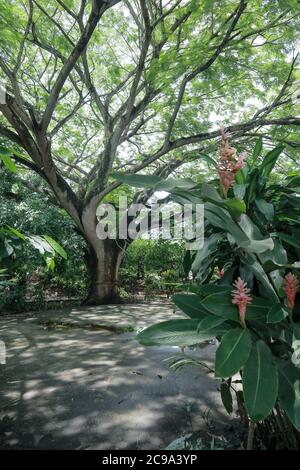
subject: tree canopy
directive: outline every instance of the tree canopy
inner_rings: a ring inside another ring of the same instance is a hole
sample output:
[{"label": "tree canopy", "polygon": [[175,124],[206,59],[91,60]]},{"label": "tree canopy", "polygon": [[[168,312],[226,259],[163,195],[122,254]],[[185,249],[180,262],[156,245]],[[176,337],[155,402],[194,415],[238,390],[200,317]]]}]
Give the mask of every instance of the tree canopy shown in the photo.
[{"label": "tree canopy", "polygon": [[[203,0],[81,0],[48,0],[8,1],[0,0],[0,77],[7,91],[5,102],[0,104],[0,133],[12,159],[27,170],[33,171],[46,181],[56,200],[69,214],[89,245],[97,250],[95,236],[95,216],[97,204],[121,184],[113,179],[113,171],[130,173],[147,172],[166,177],[185,164],[194,161],[193,171],[202,164],[216,147],[220,126],[226,127],[233,142],[238,139],[240,148],[246,149],[259,134],[266,142],[279,141],[286,144],[285,154],[295,160],[300,142],[295,130],[300,123],[298,82],[299,76],[297,48],[299,44],[299,2],[295,0],[284,1],[228,0],[221,1]],[[23,184],[31,184],[26,171]],[[34,179],[33,192],[39,186]]]}]

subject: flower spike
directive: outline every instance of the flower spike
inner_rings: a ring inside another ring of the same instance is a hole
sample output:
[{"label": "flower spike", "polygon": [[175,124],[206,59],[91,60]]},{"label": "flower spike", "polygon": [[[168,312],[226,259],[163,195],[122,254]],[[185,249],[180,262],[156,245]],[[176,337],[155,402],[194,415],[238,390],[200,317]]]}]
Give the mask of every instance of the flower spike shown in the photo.
[{"label": "flower spike", "polygon": [[288,307],[291,309],[295,308],[294,307],[295,301],[297,291],[299,287],[299,281],[297,277],[293,274],[290,271],[285,277],[283,283],[284,290],[286,294],[287,298]]},{"label": "flower spike", "polygon": [[247,286],[246,282],[239,277],[234,283],[233,285],[235,289],[232,292],[232,298],[233,296],[232,303],[235,305],[237,305],[239,310],[240,322],[243,328],[247,327],[245,321],[247,305],[251,303],[252,299],[251,295],[250,294],[249,296],[250,290]]},{"label": "flower spike", "polygon": [[228,135],[222,127],[221,132],[221,143],[220,148],[218,170],[220,181],[221,187],[225,197],[227,197],[228,190],[234,182],[235,176],[237,172],[245,166],[245,160],[246,156],[244,154],[240,155],[237,160],[235,149],[231,147],[229,143],[229,139]]}]

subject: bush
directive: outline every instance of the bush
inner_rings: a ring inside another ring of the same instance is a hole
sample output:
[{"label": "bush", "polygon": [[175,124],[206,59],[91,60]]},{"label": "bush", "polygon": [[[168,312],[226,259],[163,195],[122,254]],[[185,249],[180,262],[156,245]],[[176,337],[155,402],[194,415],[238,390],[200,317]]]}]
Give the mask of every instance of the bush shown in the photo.
[{"label": "bush", "polygon": [[[223,135],[218,172],[220,180],[205,184],[185,192],[181,199],[188,203],[194,202],[196,198],[205,206],[206,229],[204,247],[190,257],[190,267],[197,282],[194,287],[194,294],[187,293],[177,294],[173,297],[174,302],[190,318],[166,321],[150,327],[140,333],[137,338],[144,345],[158,345],[187,346],[217,338],[220,344],[216,352],[214,373],[221,381],[221,398],[228,413],[232,413],[235,396],[241,418],[249,427],[247,448],[252,448],[255,431],[258,438],[277,448],[293,448],[299,444],[300,418],[300,375],[299,358],[300,326],[296,321],[296,298],[299,285],[297,274],[300,267],[299,256],[300,245],[296,235],[300,219],[300,175],[293,175],[281,183],[273,184],[270,175],[283,148],[279,146],[261,158],[261,142],[256,145],[251,162],[244,166],[243,157],[236,159],[234,150],[230,147],[227,136]],[[202,362],[186,358],[174,362],[174,367],[189,363],[203,366]],[[293,425],[295,431],[288,431]],[[176,202],[176,190],[173,197]]]}]

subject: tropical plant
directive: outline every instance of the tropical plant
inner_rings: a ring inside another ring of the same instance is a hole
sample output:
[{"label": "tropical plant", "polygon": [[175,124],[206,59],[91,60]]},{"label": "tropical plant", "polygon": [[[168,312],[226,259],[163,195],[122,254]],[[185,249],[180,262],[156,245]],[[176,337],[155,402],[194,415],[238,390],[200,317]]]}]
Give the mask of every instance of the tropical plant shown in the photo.
[{"label": "tropical plant", "polygon": [[[6,140],[6,149],[0,151],[0,161],[13,171],[20,167],[25,168],[24,177],[32,191],[50,192],[49,204],[57,204],[67,212],[86,244],[87,265],[91,281],[89,302],[104,303],[116,299],[118,270],[127,244],[122,240],[100,240],[95,236],[97,205],[103,201],[114,201],[119,182],[112,179],[112,172],[121,171],[136,173],[145,169],[154,177],[167,176],[192,161],[199,167],[211,162],[209,154],[215,147],[218,133],[215,129],[216,119],[226,124],[235,121],[230,130],[243,147],[247,147],[259,129],[265,138],[289,142],[288,153],[294,157],[299,141],[294,127],[299,125],[297,57],[294,53],[299,41],[299,3],[295,0],[257,1],[225,0],[221,2],[192,0],[97,0],[80,2],[73,0],[31,0],[27,2],[0,0],[0,24],[1,32],[0,79],[6,86],[6,94],[0,89],[0,135]],[[37,182],[31,183],[33,175],[37,175]],[[139,196],[144,200],[150,195]]]},{"label": "tropical plant", "polygon": [[[278,423],[286,415],[296,430],[300,431],[300,367],[298,354],[299,350],[300,328],[296,302],[299,284],[297,273],[300,268],[299,255],[300,244],[297,236],[300,219],[299,209],[300,177],[294,173],[281,183],[272,184],[271,173],[283,149],[281,145],[262,155],[262,145],[259,139],[251,156],[245,164],[245,156],[237,158],[234,148],[230,146],[227,135],[223,132],[218,167],[218,178],[209,184],[195,185],[189,189],[180,189],[180,182],[169,184],[169,191],[176,202],[204,203],[205,218],[205,238],[203,248],[189,256],[189,266],[195,277],[194,293],[181,293],[173,296],[173,302],[190,318],[170,320],[148,327],[137,336],[142,345],[159,345],[188,346],[216,338],[220,343],[216,352],[214,374],[221,379],[221,396],[227,412],[232,412],[232,392],[236,391],[240,412],[250,419],[248,448],[252,446],[254,425],[275,414]],[[180,359],[172,363],[174,367],[190,363],[189,359]],[[286,437],[286,427],[281,432]],[[136,185],[139,178],[136,174]]]},{"label": "tropical plant", "polygon": [[24,308],[26,301],[26,273],[17,269],[20,261],[23,245],[26,244],[37,250],[44,260],[48,270],[53,271],[55,267],[55,259],[57,256],[67,260],[67,254],[63,247],[51,237],[47,235],[42,236],[30,235],[25,235],[15,228],[6,225],[0,227],[0,310],[4,309],[15,310]]}]

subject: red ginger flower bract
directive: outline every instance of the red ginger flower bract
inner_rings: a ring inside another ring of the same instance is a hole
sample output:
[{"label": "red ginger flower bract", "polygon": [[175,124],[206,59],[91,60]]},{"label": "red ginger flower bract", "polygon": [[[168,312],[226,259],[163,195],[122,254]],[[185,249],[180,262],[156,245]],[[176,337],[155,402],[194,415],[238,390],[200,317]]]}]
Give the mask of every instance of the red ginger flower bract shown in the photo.
[{"label": "red ginger flower bract", "polygon": [[297,277],[293,274],[290,271],[285,277],[283,282],[284,290],[287,296],[288,306],[291,309],[295,308],[294,307],[296,294],[299,286],[299,281]]},{"label": "red ginger flower bract", "polygon": [[225,197],[227,197],[227,192],[234,182],[236,173],[245,166],[245,162],[244,161],[246,157],[245,155],[241,155],[236,161],[236,154],[235,149],[230,146],[228,136],[222,128],[221,131],[221,135],[220,158],[218,168],[219,177],[221,186]]},{"label": "red ginger flower bract", "polygon": [[232,302],[233,304],[238,306],[240,318],[240,322],[244,329],[246,325],[245,321],[247,305],[251,303],[252,299],[251,295],[249,295],[250,291],[250,290],[247,286],[246,282],[239,277],[234,283],[233,285],[235,288],[232,292],[232,298],[233,296]]}]

